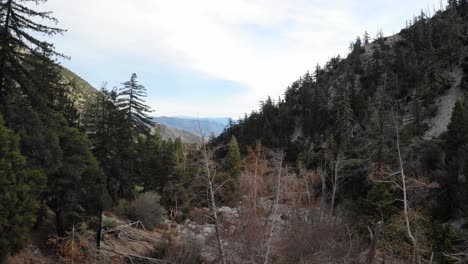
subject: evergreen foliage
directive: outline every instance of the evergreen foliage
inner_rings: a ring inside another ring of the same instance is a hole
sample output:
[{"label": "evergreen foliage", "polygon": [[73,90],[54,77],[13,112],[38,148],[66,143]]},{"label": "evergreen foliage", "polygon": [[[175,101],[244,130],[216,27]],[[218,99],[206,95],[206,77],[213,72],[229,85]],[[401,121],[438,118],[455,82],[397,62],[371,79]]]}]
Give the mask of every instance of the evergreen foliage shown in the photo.
[{"label": "evergreen foliage", "polygon": [[120,88],[119,93],[117,99],[117,106],[119,110],[123,112],[125,119],[127,127],[127,132],[131,134],[129,134],[130,138],[134,139],[140,134],[149,134],[150,128],[152,122],[148,115],[151,112],[148,106],[144,104],[144,99],[147,95],[146,92],[146,88],[138,83],[137,79],[137,75],[133,73],[129,81],[124,82],[122,88]]},{"label": "evergreen foliage", "polygon": [[232,178],[234,182],[238,183],[238,179],[240,175],[242,168],[242,159],[237,141],[234,135],[232,137],[228,147],[228,152],[225,158],[225,171],[229,173]]},{"label": "evergreen foliage", "polygon": [[59,136],[60,146],[63,153],[63,158],[61,162],[61,167],[49,177],[48,188],[48,203],[50,207],[56,213],[57,225],[59,234],[64,234],[64,232],[71,229],[75,223],[79,222],[82,216],[92,216],[101,211],[101,205],[99,202],[105,193],[105,179],[95,159],[90,152],[87,138],[75,128],[65,128]]},{"label": "evergreen foliage", "polygon": [[[12,0],[0,1],[0,111],[5,119],[5,124],[17,134],[12,141],[12,146],[18,146],[22,156],[18,153],[4,161],[15,165],[15,178],[10,177],[9,188],[13,194],[17,190],[22,190],[8,199],[20,199],[4,205],[5,212],[11,211],[9,216],[2,215],[1,221],[11,226],[10,231],[1,233],[17,240],[4,243],[6,249],[1,252],[7,254],[17,251],[26,239],[26,232],[36,220],[41,221],[42,215],[38,215],[38,207],[47,204],[57,215],[57,230],[62,234],[80,221],[98,215],[103,209],[103,199],[106,195],[105,188],[106,183],[98,164],[92,155],[86,135],[79,131],[79,114],[70,98],[68,89],[61,81],[61,69],[56,61],[57,57],[65,57],[55,51],[53,44],[40,40],[35,36],[62,34],[64,30],[34,22],[42,20],[56,23],[50,12],[39,12],[29,8],[31,2],[38,4],[46,1]],[[14,210],[20,211],[24,219],[15,214]],[[16,228],[17,223],[24,227]],[[47,177],[47,186],[44,178]]]},{"label": "evergreen foliage", "polygon": [[142,150],[141,155],[142,159],[142,163],[140,167],[142,169],[141,174],[142,180],[145,190],[161,191],[161,186],[165,186],[162,164],[163,142],[160,135],[157,129],[154,134],[145,139],[144,143],[142,145]]},{"label": "evergreen foliage", "polygon": [[14,90],[19,85],[24,93],[34,92],[28,84],[36,81],[30,76],[29,68],[40,68],[41,59],[37,59],[61,54],[55,52],[53,44],[38,39],[33,36],[37,33],[50,36],[63,33],[63,29],[48,26],[33,21],[44,20],[57,24],[57,20],[51,16],[51,12],[38,12],[28,7],[27,3],[38,2],[33,0],[21,0],[19,1],[7,0],[0,2],[0,29],[1,33],[0,44],[0,101],[3,102]]},{"label": "evergreen foliage", "polygon": [[455,216],[460,209],[466,210],[467,208],[465,204],[468,199],[466,176],[468,169],[468,113],[463,101],[458,101],[454,107],[446,136],[446,162],[448,169],[448,174],[441,183],[445,190],[444,203],[447,203],[445,210],[447,216]]},{"label": "evergreen foliage", "polygon": [[40,206],[40,193],[44,189],[46,180],[44,175],[41,171],[28,169],[26,165],[26,159],[20,154],[19,138],[15,133],[6,127],[2,117],[0,115],[0,218],[0,262],[10,254],[15,253],[25,245],[28,239],[28,235],[36,220],[36,214]]}]

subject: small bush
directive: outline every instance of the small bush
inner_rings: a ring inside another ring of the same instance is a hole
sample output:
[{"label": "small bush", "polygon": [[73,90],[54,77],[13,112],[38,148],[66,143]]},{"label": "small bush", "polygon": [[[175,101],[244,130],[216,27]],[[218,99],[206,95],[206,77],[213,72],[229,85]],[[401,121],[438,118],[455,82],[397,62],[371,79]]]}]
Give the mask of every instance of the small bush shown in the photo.
[{"label": "small bush", "polygon": [[443,224],[429,222],[426,226],[428,231],[428,235],[432,248],[435,253],[435,258],[437,262],[442,264],[447,263],[451,263],[442,253],[448,253],[453,252],[454,246],[456,239],[455,233],[451,230],[450,225],[441,225]]},{"label": "small bush", "polygon": [[121,217],[126,218],[128,217],[129,202],[125,199],[120,199],[117,204],[112,210],[115,214]]},{"label": "small bush", "polygon": [[175,242],[171,237],[167,235],[163,235],[163,237],[166,236],[166,240],[162,243],[155,247],[155,251],[152,253],[151,257],[163,260],[165,264],[166,263],[191,264],[199,264],[204,263],[200,254],[201,252],[201,245],[194,239],[187,237],[182,237],[181,241]]},{"label": "small bush", "polygon": [[[402,210],[400,213],[395,215],[388,221],[387,221],[382,230],[380,243],[382,246],[381,251],[389,255],[397,256],[402,260],[406,260],[409,262],[413,258],[414,248],[411,241],[408,237],[405,222],[405,217]],[[412,234],[417,239],[418,245],[418,249],[422,259],[429,259],[432,252],[437,253],[430,240],[430,233],[428,229],[430,222],[429,218],[418,211],[408,211],[408,216]]]},{"label": "small bush", "polygon": [[135,221],[141,221],[145,228],[149,229],[153,229],[157,224],[159,224],[164,214],[164,208],[160,204],[160,196],[153,192],[147,192],[142,194],[141,194],[133,201],[129,204],[128,209],[127,215],[130,220]]},{"label": "small bush", "polygon": [[108,218],[104,218],[106,219],[103,219],[102,226],[103,229],[107,230],[115,228],[117,225],[117,223],[113,220]]}]

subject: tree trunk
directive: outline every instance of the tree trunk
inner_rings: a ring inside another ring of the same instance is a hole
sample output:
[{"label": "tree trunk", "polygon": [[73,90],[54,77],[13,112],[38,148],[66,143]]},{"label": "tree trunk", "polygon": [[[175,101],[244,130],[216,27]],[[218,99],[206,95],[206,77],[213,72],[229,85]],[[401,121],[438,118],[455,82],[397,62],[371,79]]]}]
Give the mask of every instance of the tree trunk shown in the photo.
[{"label": "tree trunk", "polygon": [[374,234],[371,233],[371,244],[369,248],[365,264],[372,264],[374,260],[376,252],[376,250],[379,238],[380,238],[381,228],[383,224],[383,222],[381,221],[379,221],[376,226],[375,229]]},{"label": "tree trunk", "polygon": [[411,241],[413,245],[414,249],[413,254],[413,264],[415,260],[415,258],[417,258],[419,263],[417,243],[416,239],[412,233],[409,221],[408,210],[407,192],[406,183],[406,177],[404,172],[404,168],[402,158],[400,146],[399,129],[399,121],[397,117],[396,124],[396,129],[397,143],[396,141],[397,146],[398,156],[400,168],[400,172],[402,184],[403,197],[404,211],[404,215],[406,228],[406,232],[408,237]]},{"label": "tree trunk", "polygon": [[96,235],[96,244],[98,251],[100,248],[101,239],[102,229],[102,212],[100,209],[98,220],[98,227]]},{"label": "tree trunk", "polygon": [[200,123],[199,124],[199,128],[202,135],[202,152],[204,163],[204,167],[206,175],[205,175],[207,182],[207,191],[209,202],[212,212],[214,222],[215,226],[215,230],[217,241],[218,251],[221,264],[227,264],[224,252],[221,234],[216,203],[215,198],[215,190],[213,185],[214,177],[211,172],[210,165],[210,157],[208,154],[207,148],[204,139],[201,128]]},{"label": "tree trunk", "polygon": [[4,87],[5,71],[5,67],[7,56],[8,40],[7,35],[8,37],[8,31],[11,14],[11,10],[12,0],[10,0],[6,3],[4,8],[8,9],[5,19],[5,24],[3,30],[0,54],[0,100],[3,101],[3,97],[5,96]]}]

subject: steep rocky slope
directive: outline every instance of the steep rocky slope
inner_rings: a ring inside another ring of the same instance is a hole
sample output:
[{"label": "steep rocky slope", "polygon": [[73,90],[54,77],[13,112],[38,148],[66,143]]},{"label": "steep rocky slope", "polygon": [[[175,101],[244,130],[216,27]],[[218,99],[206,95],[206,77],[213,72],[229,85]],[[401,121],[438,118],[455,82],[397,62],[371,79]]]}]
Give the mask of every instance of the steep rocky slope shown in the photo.
[{"label": "steep rocky slope", "polygon": [[461,68],[457,67],[450,75],[453,80],[452,85],[446,93],[439,97],[435,104],[438,110],[436,116],[427,120],[427,122],[430,128],[425,134],[426,138],[439,137],[442,133],[446,132],[455,103],[459,100],[463,98],[466,92],[461,89],[460,84],[463,76],[463,72]]},{"label": "steep rocky slope", "polygon": [[73,72],[68,69],[64,67],[60,67],[62,77],[61,82],[66,85],[69,90],[70,96],[75,103],[75,105],[79,111],[84,111],[85,103],[91,101],[97,95],[98,91],[86,81]]}]

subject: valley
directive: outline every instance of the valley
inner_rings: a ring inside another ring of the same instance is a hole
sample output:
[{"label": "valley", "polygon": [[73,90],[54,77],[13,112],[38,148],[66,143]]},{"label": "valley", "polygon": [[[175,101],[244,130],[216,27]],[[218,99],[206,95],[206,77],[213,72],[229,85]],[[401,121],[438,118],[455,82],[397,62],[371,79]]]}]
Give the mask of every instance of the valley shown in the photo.
[{"label": "valley", "polygon": [[[234,80],[226,73],[223,80],[206,66],[194,80],[193,72],[175,73],[169,71],[202,64],[179,47],[160,56],[160,64],[174,56],[185,61],[167,68],[124,75],[116,86],[95,87],[59,62],[69,58],[58,52],[48,36],[67,34],[50,12],[39,11],[47,1],[0,0],[0,263],[77,263],[274,264],[354,263],[358,264],[411,263],[467,263],[468,256],[468,0],[450,0],[438,9],[424,10],[412,17],[398,33],[386,35],[380,29],[374,38],[366,31],[351,42],[347,54],[333,56],[323,65],[318,64],[290,83],[278,99],[265,94],[257,110],[239,114],[242,118],[235,120],[225,116],[232,101],[245,108],[249,99],[262,91],[254,79]],[[234,38],[225,29],[243,24],[251,15],[267,25],[272,17],[257,17],[249,13],[244,16],[215,16],[221,23],[205,27],[233,41],[232,52],[236,51]],[[133,40],[109,44],[92,63],[102,63],[106,54],[145,42]],[[276,35],[259,25],[252,28],[236,28],[236,34]],[[137,55],[110,69],[100,69],[101,78],[112,70],[119,73],[138,59]],[[204,101],[211,102],[213,109],[207,117],[193,117],[195,105],[202,111],[211,106]],[[142,15],[137,32],[155,18]],[[264,81],[265,90],[273,92],[276,78]],[[253,65],[264,54],[256,53],[248,49]],[[233,70],[231,53],[226,56],[226,71]],[[150,49],[156,53],[165,44],[165,39]],[[206,2],[190,9],[195,13],[206,7]],[[161,22],[148,25],[156,32],[162,26]],[[194,37],[193,44],[201,51],[203,47]],[[163,116],[158,113],[186,113],[182,115]],[[123,35],[127,25],[123,21],[119,32]],[[253,77],[245,64],[244,76]],[[286,44],[278,41],[278,54]],[[110,37],[114,31],[109,29],[102,38]],[[295,19],[287,30],[295,31]],[[206,64],[217,60],[207,55]],[[259,77],[268,71],[258,68]],[[274,10],[280,14],[297,11]],[[186,96],[192,96],[193,102],[186,102]],[[240,11],[251,10],[247,4]],[[101,13],[108,20],[112,14]]]}]

